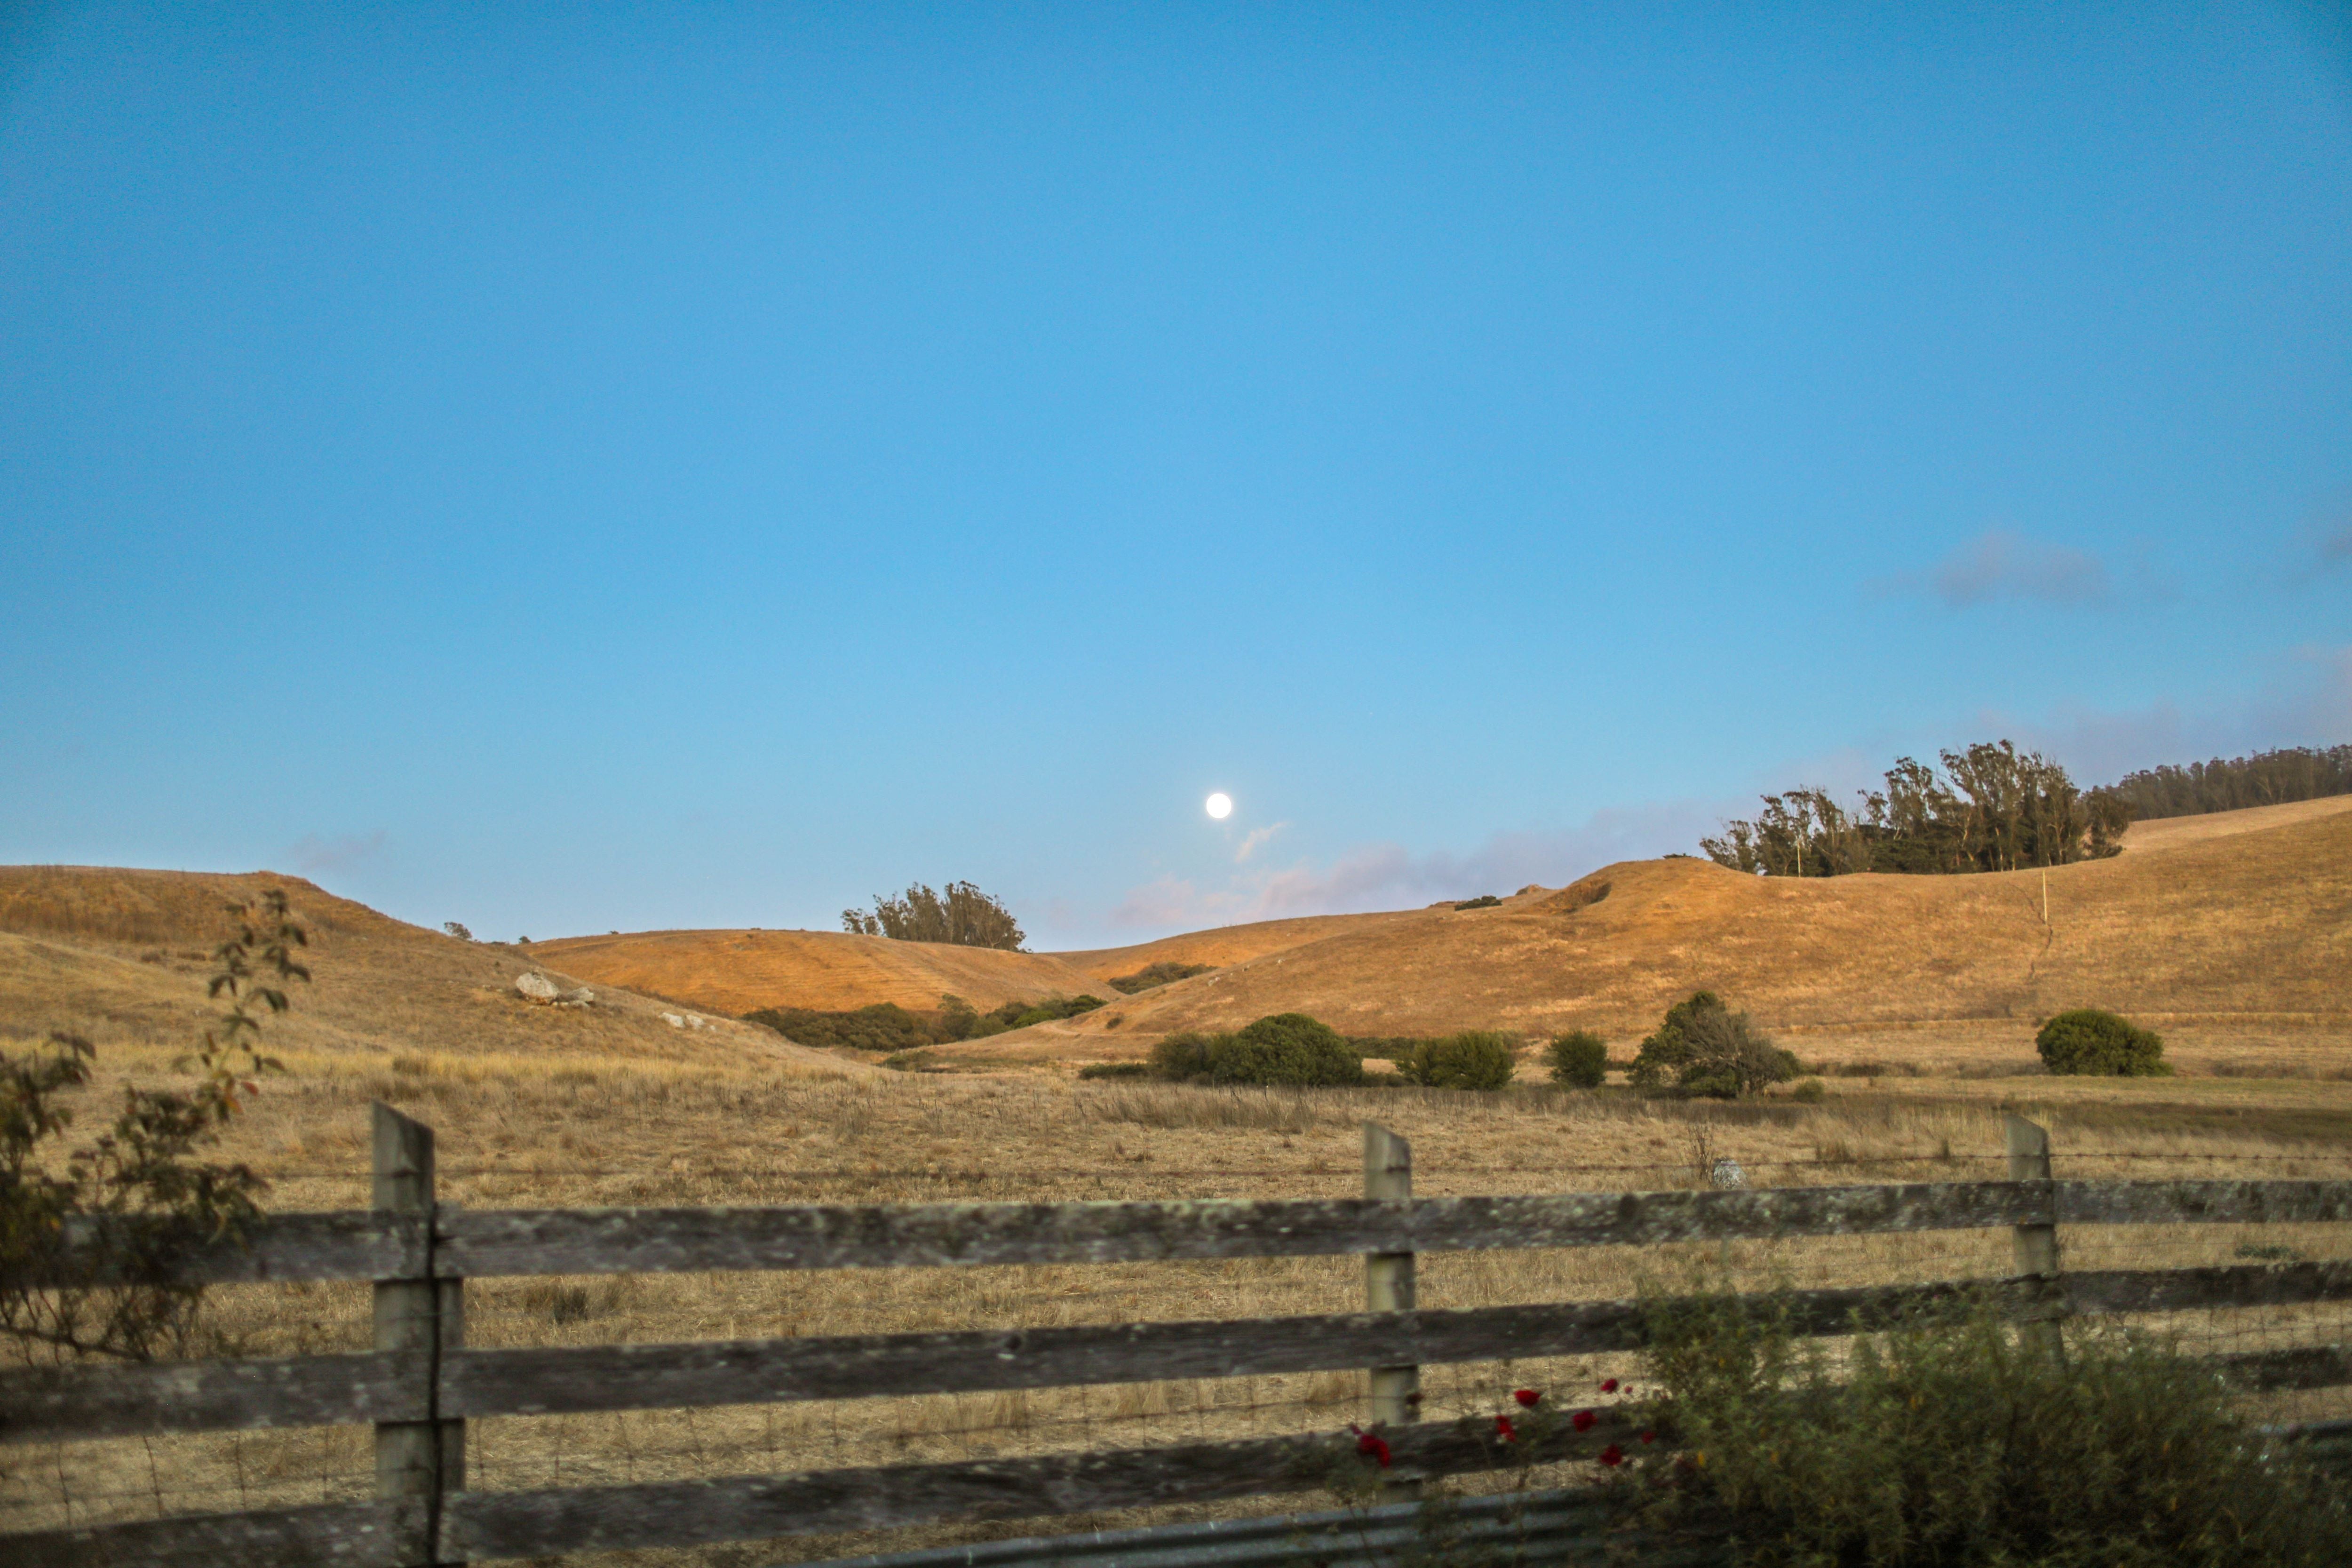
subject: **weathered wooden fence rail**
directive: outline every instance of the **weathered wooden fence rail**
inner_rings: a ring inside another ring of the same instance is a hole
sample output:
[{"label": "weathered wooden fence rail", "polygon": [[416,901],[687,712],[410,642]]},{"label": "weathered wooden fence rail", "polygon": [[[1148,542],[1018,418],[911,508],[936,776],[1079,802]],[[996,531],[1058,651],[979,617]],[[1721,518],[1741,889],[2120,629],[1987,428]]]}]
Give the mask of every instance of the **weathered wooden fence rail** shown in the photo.
[{"label": "weathered wooden fence rail", "polygon": [[[1642,1343],[1642,1310],[1629,1300],[1424,1311],[1413,1300],[1413,1255],[1427,1252],[2012,1227],[2019,1274],[1990,1282],[1811,1289],[1773,1298],[1802,1334],[1848,1333],[1856,1318],[1979,1291],[2020,1321],[2352,1300],[2352,1263],[2267,1263],[2168,1269],[2059,1272],[2056,1226],[2352,1221],[2352,1181],[2057,1183],[2040,1129],[2011,1119],[2011,1181],[1699,1192],[1413,1199],[1404,1141],[1368,1126],[1364,1200],[804,1206],[725,1210],[463,1211],[434,1202],[431,1131],[378,1105],[373,1212],[273,1216],[237,1245],[190,1253],[184,1277],[208,1281],[361,1279],[375,1284],[375,1351],[352,1354],[23,1370],[0,1374],[0,1444],[367,1423],[377,1431],[378,1500],[0,1535],[0,1557],[13,1563],[307,1562],[406,1565],[864,1530],[954,1518],[1019,1518],[1274,1492],[1318,1485],[1333,1452],[1329,1438],[1289,1436],[1102,1452],[519,1492],[465,1489],[465,1422],[488,1417],[1024,1389],[1367,1368],[1400,1481],[1502,1463],[1486,1435],[1460,1423],[1418,1421],[1421,1366],[1630,1350]],[[546,1349],[468,1349],[463,1344],[464,1280],[485,1276],[1096,1263],[1365,1254],[1368,1311],[1292,1318]],[[2257,1391],[2352,1384],[2352,1351],[2318,1345],[2218,1358],[2226,1375]],[[1623,1436],[1605,1416],[1578,1451]]]}]

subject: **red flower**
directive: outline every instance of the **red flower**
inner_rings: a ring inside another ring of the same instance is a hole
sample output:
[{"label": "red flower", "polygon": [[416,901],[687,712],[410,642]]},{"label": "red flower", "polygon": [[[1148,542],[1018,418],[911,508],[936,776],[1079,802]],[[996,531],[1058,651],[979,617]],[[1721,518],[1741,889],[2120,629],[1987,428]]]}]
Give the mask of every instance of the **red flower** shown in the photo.
[{"label": "red flower", "polygon": [[1533,1408],[1542,1397],[1541,1392],[1529,1389],[1523,1388],[1515,1391],[1513,1396],[1518,1405],[1525,1408]]},{"label": "red flower", "polygon": [[1516,1441],[1516,1429],[1508,1415],[1498,1415],[1496,1418],[1496,1432],[1498,1438],[1506,1443]]},{"label": "red flower", "polygon": [[1604,1448],[1598,1457],[1600,1462],[1606,1467],[1615,1468],[1623,1462],[1624,1456],[1621,1448],[1614,1443]]},{"label": "red flower", "polygon": [[1579,1411],[1571,1417],[1571,1424],[1574,1430],[1580,1433],[1590,1430],[1595,1424],[1597,1418],[1593,1411],[1588,1409]]},{"label": "red flower", "polygon": [[1612,1377],[1601,1382],[1600,1391],[1605,1394],[1612,1394],[1616,1393],[1620,1385],[1618,1380]]},{"label": "red flower", "polygon": [[1653,1444],[1655,1440],[1656,1435],[1654,1431],[1643,1431],[1640,1436],[1640,1441],[1645,1445]]},{"label": "red flower", "polygon": [[1361,1432],[1352,1426],[1350,1430],[1358,1430],[1357,1453],[1373,1458],[1381,1468],[1390,1468],[1391,1463],[1391,1452],[1389,1445],[1377,1434]]}]

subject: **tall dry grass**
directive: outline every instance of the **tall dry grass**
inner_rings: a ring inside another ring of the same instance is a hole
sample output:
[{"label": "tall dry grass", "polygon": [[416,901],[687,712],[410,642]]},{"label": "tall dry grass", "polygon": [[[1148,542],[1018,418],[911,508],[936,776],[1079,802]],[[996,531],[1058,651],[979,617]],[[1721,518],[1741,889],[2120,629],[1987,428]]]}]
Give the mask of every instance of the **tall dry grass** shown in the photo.
[{"label": "tall dry grass", "polygon": [[[1433,1194],[1694,1186],[1717,1158],[1737,1159],[1759,1184],[1994,1177],[2004,1169],[1995,1104],[1956,1083],[1839,1090],[1822,1104],[1687,1105],[1539,1089],[1496,1096],[1400,1089],[1281,1091],[1014,1078],[761,1071],[619,1056],[414,1050],[364,1062],[330,1052],[297,1053],[292,1076],[271,1086],[228,1150],[274,1173],[278,1209],[355,1207],[366,1203],[366,1100],[383,1097],[437,1129],[443,1194],[472,1207],[1351,1195],[1360,1190],[1360,1121],[1377,1118],[1413,1142],[1418,1192]],[[1364,1415],[1360,1376],[1341,1373],[1017,1393],[483,1421],[471,1433],[474,1485],[491,1489],[620,1482],[1336,1429]],[[651,1342],[1301,1314],[1354,1310],[1362,1300],[1360,1263],[1345,1258],[1027,1268],[478,1280],[468,1283],[468,1342],[485,1346]],[[13,1449],[0,1494],[0,1527],[361,1496],[371,1483],[366,1433],[335,1429]],[[1993,1276],[2010,1268],[2004,1233],[1955,1234],[1424,1257],[1420,1295],[1431,1308],[1616,1298],[1702,1260],[1757,1288]],[[2061,1174],[2352,1175],[2342,1144],[2278,1134],[2255,1119],[2198,1131],[2109,1126],[2050,1107]],[[246,1354],[307,1353],[364,1348],[369,1331],[363,1286],[224,1289],[215,1322]],[[2070,1268],[2235,1261],[2242,1247],[2285,1247],[2315,1258],[2352,1256],[2341,1227],[2172,1227],[2068,1235]],[[1429,1369],[1424,1384],[1431,1415],[1490,1410],[1517,1384],[1582,1390],[1625,1363],[1584,1358]],[[2178,1319],[2172,1325],[2213,1348],[2256,1348],[2342,1338],[2342,1313],[2285,1310]],[[762,1547],[757,1561],[973,1534],[945,1528]],[[103,1065],[151,1075],[164,1064],[129,1047]],[[715,1563],[753,1560],[723,1551],[653,1554],[647,1561]]]}]

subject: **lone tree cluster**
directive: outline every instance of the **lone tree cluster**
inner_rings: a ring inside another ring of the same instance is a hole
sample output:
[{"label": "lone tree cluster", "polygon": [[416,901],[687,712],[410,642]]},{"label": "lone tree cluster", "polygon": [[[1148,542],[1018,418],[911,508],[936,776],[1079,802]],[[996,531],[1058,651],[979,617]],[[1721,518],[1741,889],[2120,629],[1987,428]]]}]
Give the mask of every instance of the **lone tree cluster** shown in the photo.
[{"label": "lone tree cluster", "polygon": [[1848,812],[1820,789],[1801,789],[1765,797],[1758,818],[1727,822],[1722,837],[1703,839],[1700,847],[1717,863],[1746,872],[1773,876],[1825,877],[1862,872],[1950,873],[2006,870],[2065,864],[2115,855],[2132,814],[2124,797],[2110,790],[2083,792],[2060,765],[2003,740],[1941,752],[1942,772],[1906,756],[1885,773],[1884,790],[1863,792],[1858,810]]},{"label": "lone tree cluster", "polygon": [[945,943],[1023,952],[1025,937],[1015,918],[1003,903],[969,882],[948,882],[944,896],[918,882],[896,897],[876,895],[872,912],[851,909],[843,910],[842,926],[846,932],[905,941]]}]

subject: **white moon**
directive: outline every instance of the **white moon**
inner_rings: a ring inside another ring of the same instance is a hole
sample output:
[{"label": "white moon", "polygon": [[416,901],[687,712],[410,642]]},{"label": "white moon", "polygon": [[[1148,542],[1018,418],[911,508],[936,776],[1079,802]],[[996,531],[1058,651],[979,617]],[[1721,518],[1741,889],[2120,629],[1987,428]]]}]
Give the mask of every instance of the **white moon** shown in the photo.
[{"label": "white moon", "polygon": [[1230,796],[1222,791],[1209,795],[1205,804],[1206,812],[1211,818],[1222,821],[1230,816],[1234,805]]}]

